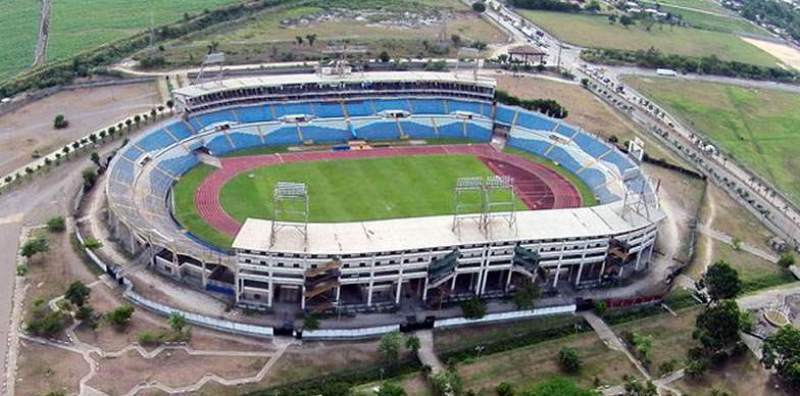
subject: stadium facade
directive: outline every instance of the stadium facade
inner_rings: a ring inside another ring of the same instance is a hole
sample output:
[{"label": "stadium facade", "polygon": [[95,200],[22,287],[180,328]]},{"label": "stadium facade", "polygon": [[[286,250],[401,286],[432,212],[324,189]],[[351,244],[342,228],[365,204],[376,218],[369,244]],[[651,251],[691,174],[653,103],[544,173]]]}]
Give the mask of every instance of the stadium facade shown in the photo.
[{"label": "stadium facade", "polygon": [[[450,73],[366,73],[341,76],[299,75],[244,78],[211,82],[175,90],[181,114],[132,140],[112,160],[106,186],[110,223],[115,235],[127,250],[142,257],[156,270],[213,292],[230,294],[241,307],[268,308],[279,304],[317,311],[345,309],[356,311],[392,310],[404,302],[433,306],[474,296],[495,297],[507,295],[528,278],[555,292],[562,287],[583,288],[619,284],[650,267],[659,224],[663,218],[654,187],[631,158],[592,134],[543,114],[494,102],[494,80],[463,78]],[[231,152],[254,147],[345,143],[354,139],[372,142],[438,138],[461,139],[487,143],[499,137],[510,147],[547,158],[576,175],[590,188],[600,203],[596,206],[483,215],[480,221],[472,222],[453,216],[444,216],[345,223],[298,223],[279,228],[272,220],[248,219],[235,237],[232,253],[219,251],[183,230],[173,217],[172,186],[190,168]]]}]

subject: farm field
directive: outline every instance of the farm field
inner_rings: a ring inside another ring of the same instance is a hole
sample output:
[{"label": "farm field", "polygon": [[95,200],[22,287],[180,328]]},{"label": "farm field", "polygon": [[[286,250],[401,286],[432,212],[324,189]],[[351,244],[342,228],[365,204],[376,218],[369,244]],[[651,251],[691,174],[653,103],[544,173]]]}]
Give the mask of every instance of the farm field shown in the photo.
[{"label": "farm field", "polygon": [[186,13],[191,14],[237,2],[241,0],[154,0],[130,2],[115,0],[61,0],[53,2],[48,49],[48,61],[66,58],[78,52],[86,50],[132,35],[149,28],[151,20],[151,13],[156,26],[178,20]]},{"label": "farm field", "polygon": [[766,66],[775,66],[779,61],[766,52],[746,42],[733,34],[689,28],[655,25],[649,32],[639,24],[626,28],[619,24],[611,25],[605,16],[578,15],[565,13],[534,11],[521,11],[525,17],[561,39],[573,44],[585,47],[630,50],[646,50],[653,47],[665,52],[688,56],[700,56],[715,55],[721,59]]},{"label": "farm field", "polygon": [[[454,35],[458,35],[464,43],[475,41],[489,43],[506,41],[504,33],[480,18],[459,1],[449,0],[440,2],[403,0],[395,2],[375,0],[355,4],[336,2],[331,3],[313,2],[297,7],[279,7],[259,13],[237,23],[233,26],[228,25],[213,27],[193,35],[169,43],[161,54],[171,65],[186,65],[198,63],[211,44],[217,45],[217,49],[226,53],[227,60],[232,63],[284,60],[297,60],[317,57],[330,41],[348,40],[351,44],[366,45],[372,57],[385,50],[392,56],[425,54],[431,51],[445,22],[448,41]],[[310,35],[317,35],[313,45],[304,39]],[[295,42],[298,36],[304,38],[302,45]],[[409,16],[399,11],[413,11],[415,15]]]},{"label": "farm field", "polygon": [[796,111],[800,105],[800,95],[783,91],[747,88],[724,84],[651,78],[627,78],[626,83],[666,108],[684,122],[709,138],[723,151],[727,153],[773,183],[796,202],[800,202],[800,179],[796,171],[800,165],[799,148],[800,140],[800,114]]},{"label": "farm field", "polygon": [[707,12],[697,11],[666,5],[662,5],[662,11],[681,15],[684,21],[694,28],[729,33],[742,33],[755,35],[768,36],[768,32],[758,26],[751,23],[745,19],[735,15],[729,16],[711,14]]},{"label": "farm field", "polygon": [[31,66],[34,56],[39,26],[40,2],[29,0],[3,0],[0,4],[0,50],[0,81],[10,77]]}]

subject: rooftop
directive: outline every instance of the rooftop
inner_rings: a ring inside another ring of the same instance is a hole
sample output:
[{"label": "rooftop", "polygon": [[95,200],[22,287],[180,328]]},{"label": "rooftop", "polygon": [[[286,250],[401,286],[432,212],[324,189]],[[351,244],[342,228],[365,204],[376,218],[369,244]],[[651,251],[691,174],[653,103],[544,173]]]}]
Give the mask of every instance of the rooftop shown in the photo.
[{"label": "rooftop", "polygon": [[[260,251],[271,251],[291,253],[328,254],[349,254],[432,248],[500,241],[560,239],[611,235],[633,230],[649,223],[648,219],[629,211],[624,218],[620,215],[623,203],[618,202],[594,207],[516,212],[517,230],[509,228],[504,219],[496,219],[491,228],[490,239],[479,231],[475,222],[468,221],[462,222],[460,235],[452,230],[453,215],[341,223],[308,223],[308,247],[304,249],[302,236],[297,230],[289,228],[282,229],[276,239],[275,245],[270,247],[271,231],[271,220],[247,219],[233,243],[233,248]],[[664,216],[660,211],[653,216],[653,221],[658,221]]]}]

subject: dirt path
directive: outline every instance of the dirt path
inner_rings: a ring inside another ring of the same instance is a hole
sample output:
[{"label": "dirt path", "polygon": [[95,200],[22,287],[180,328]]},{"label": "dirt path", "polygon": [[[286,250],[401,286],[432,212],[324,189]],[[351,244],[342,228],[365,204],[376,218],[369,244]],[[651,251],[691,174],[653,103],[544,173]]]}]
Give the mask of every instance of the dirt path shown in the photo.
[{"label": "dirt path", "polygon": [[37,45],[35,51],[33,65],[35,67],[44,64],[46,61],[46,57],[49,34],[49,27],[52,5],[52,0],[42,0],[42,7],[40,17],[40,24],[37,41]]},{"label": "dirt path", "polygon": [[800,70],[800,50],[789,45],[777,43],[769,41],[745,37],[741,37],[742,40],[763,50],[778,59],[785,64],[795,69]]}]

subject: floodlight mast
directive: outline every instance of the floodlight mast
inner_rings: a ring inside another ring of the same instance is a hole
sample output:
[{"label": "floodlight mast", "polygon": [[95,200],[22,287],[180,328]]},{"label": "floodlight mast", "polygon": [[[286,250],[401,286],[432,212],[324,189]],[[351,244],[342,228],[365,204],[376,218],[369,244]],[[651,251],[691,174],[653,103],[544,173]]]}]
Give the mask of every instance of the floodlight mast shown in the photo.
[{"label": "floodlight mast", "polygon": [[277,182],[273,190],[273,213],[271,227],[270,242],[270,246],[274,246],[278,237],[278,233],[285,228],[291,228],[298,232],[303,238],[303,250],[307,249],[308,237],[308,221],[309,209],[308,190],[305,183],[285,182]]}]

